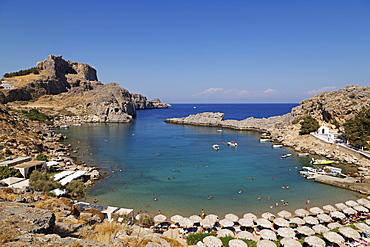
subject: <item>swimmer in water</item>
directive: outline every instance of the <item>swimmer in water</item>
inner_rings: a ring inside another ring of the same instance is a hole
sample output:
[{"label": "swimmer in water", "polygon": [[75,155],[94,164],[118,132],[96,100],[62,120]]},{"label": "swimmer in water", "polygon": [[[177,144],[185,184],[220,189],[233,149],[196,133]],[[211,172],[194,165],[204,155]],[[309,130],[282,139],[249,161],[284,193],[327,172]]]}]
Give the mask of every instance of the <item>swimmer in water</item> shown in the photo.
[{"label": "swimmer in water", "polygon": [[153,198],[154,201],[157,201],[157,198]]},{"label": "swimmer in water", "polygon": [[242,192],[242,190],[239,190],[238,193],[241,194]]}]

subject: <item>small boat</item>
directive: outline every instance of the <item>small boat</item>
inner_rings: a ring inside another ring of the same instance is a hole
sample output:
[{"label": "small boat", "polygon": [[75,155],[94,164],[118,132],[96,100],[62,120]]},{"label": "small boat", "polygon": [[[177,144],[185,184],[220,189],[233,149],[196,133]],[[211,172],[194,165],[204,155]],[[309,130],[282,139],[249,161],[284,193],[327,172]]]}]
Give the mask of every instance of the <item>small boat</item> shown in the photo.
[{"label": "small boat", "polygon": [[215,150],[219,150],[219,145],[216,144],[211,147]]},{"label": "small boat", "polygon": [[258,141],[263,142],[270,142],[270,139],[264,139],[262,138]]},{"label": "small boat", "polygon": [[298,153],[297,156],[303,157],[304,156],[309,156],[309,153]]},{"label": "small boat", "polygon": [[314,165],[325,165],[334,163],[334,161],[330,160],[324,160],[316,159],[316,160],[312,158],[311,162],[310,163]]},{"label": "small boat", "polygon": [[71,127],[68,125],[61,125],[60,128],[64,128],[65,129]]},{"label": "small boat", "polygon": [[281,156],[280,157],[280,158],[284,158],[291,157],[292,154],[288,153],[289,154],[284,154]]},{"label": "small boat", "polygon": [[226,143],[230,146],[237,147],[238,145],[236,141],[230,141]]},{"label": "small boat", "polygon": [[273,144],[272,147],[275,148],[281,148],[284,146],[280,144]]},{"label": "small boat", "polygon": [[302,167],[302,170],[298,172],[302,175],[305,176],[311,175],[315,175],[317,172],[317,170],[315,168],[311,167]]},{"label": "small boat", "polygon": [[217,130],[217,132],[224,132],[222,131],[224,130],[221,129]]}]

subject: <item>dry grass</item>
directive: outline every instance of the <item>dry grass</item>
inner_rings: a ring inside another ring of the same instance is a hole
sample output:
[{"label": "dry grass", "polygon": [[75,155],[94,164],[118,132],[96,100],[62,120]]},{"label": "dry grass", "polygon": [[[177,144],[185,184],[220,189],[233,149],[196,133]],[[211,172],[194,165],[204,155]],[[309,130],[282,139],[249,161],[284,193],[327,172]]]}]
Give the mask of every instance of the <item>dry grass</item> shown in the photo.
[{"label": "dry grass", "polygon": [[104,220],[105,217],[103,213],[98,210],[94,209],[87,209],[82,212],[84,213],[90,213],[94,215],[97,215],[95,214],[99,215],[100,219],[103,220]]},{"label": "dry grass", "polygon": [[179,242],[176,240],[162,236],[160,238],[164,239],[166,241],[170,244],[171,247],[184,247],[184,245],[183,245]]},{"label": "dry grass", "polygon": [[102,222],[104,223],[96,224],[94,227],[95,233],[87,232],[89,231],[81,231],[80,234],[83,239],[86,239],[92,241],[99,242],[103,243],[109,241],[111,235],[115,235],[121,230],[127,230],[125,226],[119,225],[115,222]]},{"label": "dry grass", "polygon": [[3,233],[5,234],[1,234],[0,237],[0,244],[3,244],[9,242],[9,241],[14,239],[15,237],[15,235],[7,233]]}]

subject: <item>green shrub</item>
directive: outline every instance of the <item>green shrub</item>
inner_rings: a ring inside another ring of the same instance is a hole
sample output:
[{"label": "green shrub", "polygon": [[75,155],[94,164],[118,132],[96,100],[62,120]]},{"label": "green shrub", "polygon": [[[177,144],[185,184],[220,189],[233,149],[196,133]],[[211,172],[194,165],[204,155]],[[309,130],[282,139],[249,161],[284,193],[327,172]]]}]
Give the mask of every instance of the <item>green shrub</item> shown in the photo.
[{"label": "green shrub", "polygon": [[73,197],[82,198],[84,198],[86,195],[87,188],[82,181],[83,180],[78,179],[77,180],[73,180],[69,183],[67,184],[66,189],[70,192]]},{"label": "green shrub", "polygon": [[224,237],[222,237],[218,238],[222,241],[222,246],[227,247],[229,247],[229,244],[228,244],[230,240],[234,239],[234,237],[228,236]]},{"label": "green shrub", "polygon": [[12,155],[12,153],[9,149],[5,149],[4,152],[6,155]]},{"label": "green shrub", "polygon": [[308,134],[314,131],[318,130],[319,126],[319,122],[314,118],[310,116],[305,116],[300,123],[301,124],[300,133],[301,135]]},{"label": "green shrub", "polygon": [[62,187],[60,183],[58,181],[54,181],[53,177],[44,172],[39,172],[35,170],[36,171],[33,171],[29,179],[29,186],[37,191],[48,192],[49,192],[54,189]]},{"label": "green shrub", "polygon": [[356,147],[361,148],[370,148],[370,108],[366,109],[364,108],[362,111],[357,114],[354,118],[347,120],[345,124],[344,125],[344,130],[342,136],[343,138],[347,139],[350,144]]},{"label": "green shrub", "polygon": [[5,78],[9,78],[11,77],[27,75],[32,73],[37,74],[39,74],[41,69],[34,67],[31,68],[26,70],[21,70],[16,72],[6,73],[2,76]]},{"label": "green shrub", "polygon": [[5,166],[0,166],[0,179],[4,179],[10,177],[22,177],[22,175],[18,169],[13,168]]},{"label": "green shrub", "polygon": [[211,233],[196,233],[189,235],[186,239],[188,245],[196,245],[199,241],[203,241],[204,238],[208,236],[216,236],[215,234]]},{"label": "green shrub", "polygon": [[48,159],[46,155],[44,154],[38,154],[36,158],[36,160],[41,161],[48,161]]}]

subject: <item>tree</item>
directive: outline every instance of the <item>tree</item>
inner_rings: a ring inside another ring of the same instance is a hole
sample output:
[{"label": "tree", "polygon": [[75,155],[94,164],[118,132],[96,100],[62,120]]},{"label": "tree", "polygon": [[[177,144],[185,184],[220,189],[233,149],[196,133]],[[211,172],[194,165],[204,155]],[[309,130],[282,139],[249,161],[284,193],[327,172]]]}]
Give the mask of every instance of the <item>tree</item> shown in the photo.
[{"label": "tree", "polygon": [[0,166],[0,179],[2,179],[10,177],[22,177],[22,175],[18,169],[13,168],[5,166]]},{"label": "tree", "polygon": [[44,154],[38,154],[36,158],[36,160],[41,161],[48,161],[48,159],[46,155]]},{"label": "tree", "polygon": [[303,118],[300,123],[301,124],[300,133],[301,135],[308,134],[314,131],[318,130],[319,126],[319,122],[314,118],[310,116],[307,116]]},{"label": "tree", "polygon": [[29,179],[29,183],[30,187],[38,191],[43,191],[41,192],[47,193],[54,189],[59,188],[61,188],[61,184],[57,181],[54,181],[53,177],[44,172],[39,172],[35,170],[36,171],[33,171]]},{"label": "tree", "polygon": [[79,180],[72,180],[66,187],[67,190],[70,191],[72,196],[75,197],[79,198],[83,198],[86,196],[87,188],[84,184],[82,180],[78,179]]},{"label": "tree", "polygon": [[342,136],[343,137],[348,140],[349,143],[354,146],[360,148],[370,148],[370,108],[367,109],[363,108],[362,111],[357,114],[354,118],[347,120],[345,124],[344,125],[344,130]]}]

